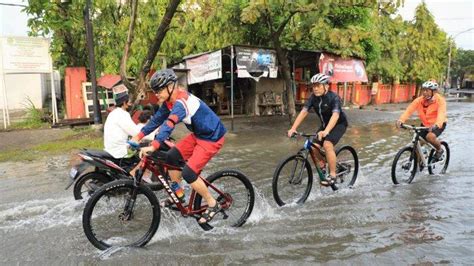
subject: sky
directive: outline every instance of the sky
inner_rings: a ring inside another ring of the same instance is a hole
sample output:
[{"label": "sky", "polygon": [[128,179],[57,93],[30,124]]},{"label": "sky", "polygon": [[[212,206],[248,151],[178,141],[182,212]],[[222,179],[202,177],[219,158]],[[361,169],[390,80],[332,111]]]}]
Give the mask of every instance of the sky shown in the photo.
[{"label": "sky", "polygon": [[[450,36],[454,37],[458,47],[465,49],[474,50],[474,29],[464,33],[460,32],[474,28],[474,0],[424,0],[428,8],[433,15],[437,24]],[[1,3],[9,3],[27,5],[27,0],[0,0],[0,36],[27,36],[28,27],[27,26],[27,15],[21,12],[22,7],[17,7],[1,5]],[[405,0],[404,6],[399,9],[399,14],[406,20],[412,20],[416,6],[423,0]]]},{"label": "sky", "polygon": [[[455,38],[456,46],[466,50],[474,50],[474,0],[424,0],[429,10],[434,17],[437,24],[443,30],[450,36]],[[404,6],[399,9],[399,13],[403,18],[405,20],[412,20],[417,6],[423,1],[421,0],[405,0]],[[462,32],[469,29],[473,29],[467,32],[461,33]]]}]

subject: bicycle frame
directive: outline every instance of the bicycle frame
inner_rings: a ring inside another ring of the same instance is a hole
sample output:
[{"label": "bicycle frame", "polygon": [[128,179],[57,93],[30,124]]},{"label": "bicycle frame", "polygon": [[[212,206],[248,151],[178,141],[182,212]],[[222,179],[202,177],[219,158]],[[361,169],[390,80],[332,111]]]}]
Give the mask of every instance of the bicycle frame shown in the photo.
[{"label": "bicycle frame", "polygon": [[[319,147],[315,144],[313,143],[314,137],[317,135],[313,134],[302,134],[300,135],[306,138],[304,145],[304,148],[299,151],[298,153],[302,155],[306,161],[308,157],[308,153],[310,155],[319,177],[321,181],[325,180],[325,177],[320,167],[318,161],[320,160],[316,157],[315,150],[313,149],[317,149],[322,156],[323,157],[325,157],[325,152]],[[298,175],[301,176],[301,173]],[[301,172],[303,169],[302,167]]]},{"label": "bicycle frame", "polygon": [[429,166],[427,155],[423,154],[422,146],[427,144],[428,148],[436,150],[434,146],[420,136],[421,131],[423,130],[427,130],[429,128],[425,127],[420,127],[405,125],[403,125],[404,128],[413,130],[415,131],[410,145],[406,145],[408,146],[412,146],[413,148],[413,152],[412,156],[418,156],[419,160],[419,165],[420,163],[423,167],[425,166]]},{"label": "bicycle frame", "polygon": [[[182,171],[181,167],[170,165],[159,159],[154,159],[148,156],[143,156],[139,164],[139,168],[135,175],[134,180],[135,187],[138,186],[142,178],[144,172],[147,170],[151,171],[156,177],[157,175],[159,182],[164,186],[165,190],[176,206],[176,208],[170,208],[180,212],[184,217],[188,217],[201,218],[200,214],[206,210],[207,206],[203,205],[200,209],[194,209],[193,204],[196,197],[197,192],[194,190],[192,190],[187,207],[180,201],[175,193],[171,188],[168,181],[166,179],[161,173],[165,173],[165,176],[168,176],[168,171],[173,170]],[[232,203],[232,198],[227,195],[221,191],[206,179],[199,175],[198,177],[205,183],[207,187],[217,192],[221,196],[225,199],[225,203],[218,202],[224,208],[228,208]]]}]

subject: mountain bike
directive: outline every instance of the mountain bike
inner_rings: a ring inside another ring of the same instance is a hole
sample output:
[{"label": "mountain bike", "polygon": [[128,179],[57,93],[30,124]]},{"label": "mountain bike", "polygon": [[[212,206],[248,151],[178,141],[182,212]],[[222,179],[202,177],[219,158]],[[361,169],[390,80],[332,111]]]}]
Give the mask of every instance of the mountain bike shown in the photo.
[{"label": "mountain bike", "polygon": [[[187,203],[181,202],[170,186],[168,170],[182,170],[181,167],[166,164],[166,152],[156,150],[153,154],[142,157],[133,180],[120,179],[106,184],[98,189],[87,201],[83,214],[83,229],[89,241],[97,248],[103,250],[115,246],[143,246],[147,244],[157,231],[160,221],[160,204],[157,197],[152,190],[141,182],[144,171],[149,170],[156,176],[163,187],[165,192],[173,202],[169,209],[177,211],[184,217],[190,217],[199,220],[203,212],[207,209],[207,205],[198,194],[192,189]],[[202,224],[198,223],[204,230],[210,230],[217,226],[225,226],[240,227],[246,222],[253,209],[255,198],[253,186],[247,177],[239,171],[231,169],[227,169],[216,172],[207,178],[200,176],[222,209],[214,217],[211,222]],[[133,148],[140,150],[139,146]]]},{"label": "mountain bike", "polygon": [[436,148],[420,136],[421,132],[428,130],[428,127],[419,127],[412,125],[401,124],[401,128],[412,130],[414,131],[412,141],[410,144],[400,149],[396,155],[392,164],[391,173],[392,180],[394,184],[405,183],[411,183],[419,169],[420,173],[427,166],[429,174],[443,174],[446,172],[450,158],[450,150],[448,145],[445,141],[441,141],[441,146],[444,151],[443,154],[439,160],[435,158]]},{"label": "mountain bike", "polygon": [[[294,137],[301,136],[305,138],[304,146],[295,154],[290,156],[282,160],[277,167],[273,176],[272,185],[273,197],[279,206],[292,203],[303,204],[307,199],[311,191],[313,180],[313,171],[308,157],[310,157],[313,163],[320,180],[326,180],[327,174],[320,166],[314,150],[318,150],[325,159],[325,154],[324,149],[317,146],[313,142],[317,134],[295,133]],[[337,164],[336,162],[336,182],[331,186],[333,190],[337,190],[340,186],[352,187],[357,178],[359,167],[358,155],[353,147],[346,145],[336,149]],[[329,169],[325,160],[325,169]]]}]

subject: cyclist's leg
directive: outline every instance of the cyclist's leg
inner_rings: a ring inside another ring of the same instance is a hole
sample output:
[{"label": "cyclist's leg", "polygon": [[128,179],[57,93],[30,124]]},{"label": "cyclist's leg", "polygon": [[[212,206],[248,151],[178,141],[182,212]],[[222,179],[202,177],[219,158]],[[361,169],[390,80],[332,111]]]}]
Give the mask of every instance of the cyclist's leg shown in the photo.
[{"label": "cyclist's leg", "polygon": [[[197,144],[191,156],[188,160],[183,170],[183,177],[199,195],[201,195],[207,203],[210,209],[214,208],[216,206],[217,202],[209,191],[206,185],[202,179],[198,178],[199,173],[200,173],[207,163],[211,160],[213,156],[219,152],[224,143],[224,137],[216,142],[208,141],[197,139]],[[213,213],[207,213],[207,218],[203,218],[199,220],[199,223],[203,223],[213,218],[216,213],[213,210]]]},{"label": "cyclist's leg", "polygon": [[330,176],[335,177],[336,175],[336,160],[337,160],[335,151],[334,146],[337,144],[344,134],[347,128],[347,126],[342,124],[337,124],[326,137],[324,141],[323,146],[325,148],[326,154],[326,159],[328,163]]},{"label": "cyclist's leg", "polygon": [[[196,145],[196,139],[194,134],[188,134],[185,138],[181,139],[168,153],[167,162],[173,165],[184,166],[184,164],[192,155]],[[175,170],[170,170],[169,173],[171,180],[175,182],[181,182],[182,175],[181,171]]]},{"label": "cyclist's leg", "polygon": [[[312,142],[316,145],[317,148],[318,149],[314,148],[312,150],[317,159],[317,162],[320,168],[324,168],[326,158],[321,154],[320,150],[323,146],[323,141],[325,140],[318,140],[317,138]],[[316,133],[317,134],[318,132],[323,130],[322,126],[321,128],[318,129]]]},{"label": "cyclist's leg", "polygon": [[437,151],[440,151],[441,149],[441,144],[438,138],[438,136],[440,136],[446,127],[446,123],[443,123],[443,126],[434,130],[433,131],[426,134],[426,140],[435,147]]}]

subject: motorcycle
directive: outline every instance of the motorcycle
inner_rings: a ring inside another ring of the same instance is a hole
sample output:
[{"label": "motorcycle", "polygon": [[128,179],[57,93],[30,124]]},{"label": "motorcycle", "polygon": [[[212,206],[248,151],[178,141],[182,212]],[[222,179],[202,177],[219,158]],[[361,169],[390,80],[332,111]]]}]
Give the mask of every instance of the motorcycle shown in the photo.
[{"label": "motorcycle", "polygon": [[[77,154],[80,160],[80,162],[72,167],[69,172],[69,182],[65,189],[66,190],[70,188],[74,183],[73,190],[74,199],[79,200],[91,195],[101,186],[112,181],[120,179],[133,179],[129,172],[141,161],[137,153],[134,153],[131,157],[115,159],[115,158],[105,151],[100,150],[84,149]],[[163,143],[166,145],[161,145],[160,150],[167,151],[174,146],[173,140],[171,138]],[[153,190],[159,190],[163,188],[160,183],[152,183],[147,185]],[[148,146],[148,143],[141,143],[140,146]]]}]

